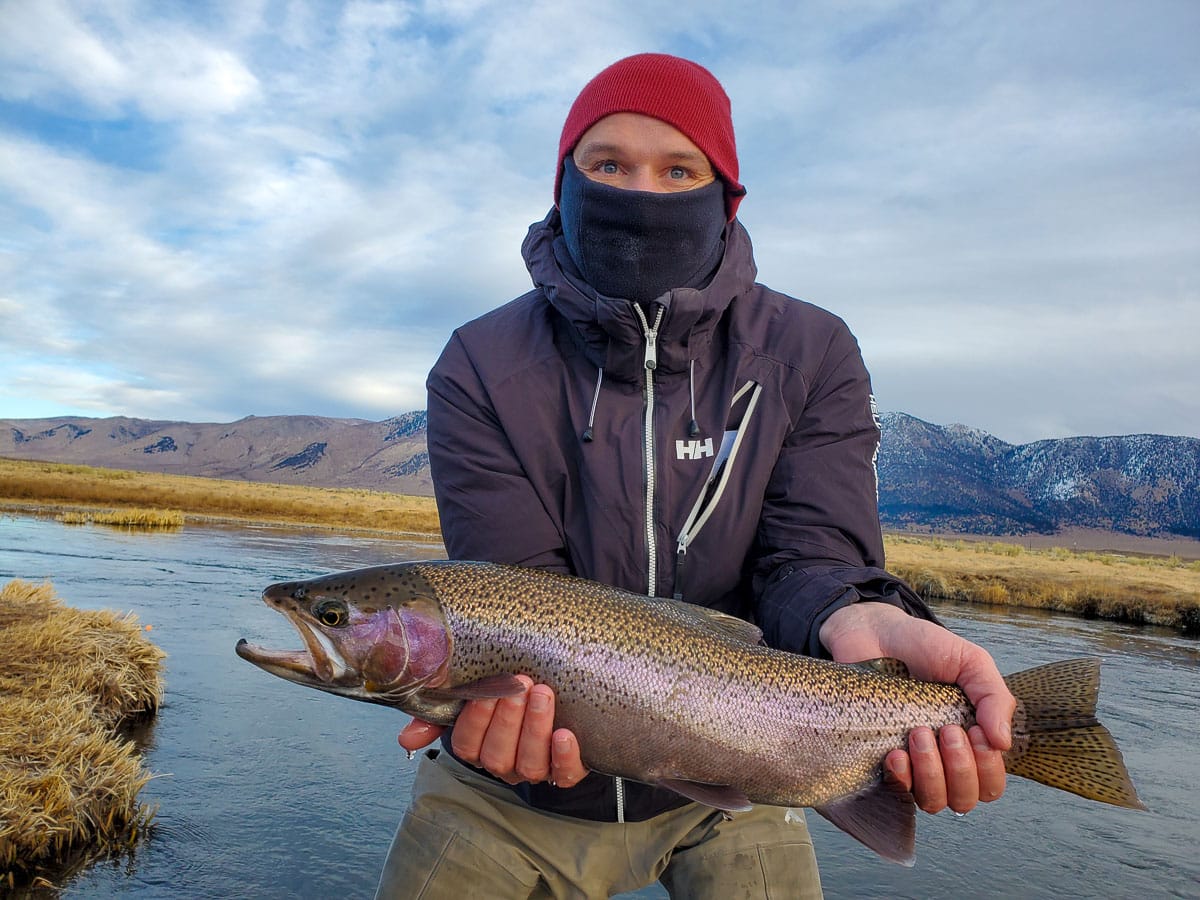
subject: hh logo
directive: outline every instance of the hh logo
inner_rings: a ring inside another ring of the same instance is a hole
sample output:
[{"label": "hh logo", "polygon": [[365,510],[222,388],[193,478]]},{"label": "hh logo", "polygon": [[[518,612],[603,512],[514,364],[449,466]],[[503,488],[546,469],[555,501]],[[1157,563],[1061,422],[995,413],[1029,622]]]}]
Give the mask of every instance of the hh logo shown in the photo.
[{"label": "hh logo", "polygon": [[712,457],[714,454],[713,439],[709,437],[703,441],[695,440],[686,441],[682,440],[676,440],[676,447],[677,459],[698,459],[704,457]]}]

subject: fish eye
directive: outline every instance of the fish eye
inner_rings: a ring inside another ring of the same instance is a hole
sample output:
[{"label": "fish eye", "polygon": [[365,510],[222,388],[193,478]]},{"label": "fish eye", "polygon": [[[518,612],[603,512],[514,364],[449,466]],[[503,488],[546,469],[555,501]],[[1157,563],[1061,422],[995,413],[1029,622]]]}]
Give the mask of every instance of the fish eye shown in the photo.
[{"label": "fish eye", "polygon": [[319,622],[328,627],[338,627],[347,623],[349,616],[347,606],[339,601],[326,601],[314,608],[313,613]]}]

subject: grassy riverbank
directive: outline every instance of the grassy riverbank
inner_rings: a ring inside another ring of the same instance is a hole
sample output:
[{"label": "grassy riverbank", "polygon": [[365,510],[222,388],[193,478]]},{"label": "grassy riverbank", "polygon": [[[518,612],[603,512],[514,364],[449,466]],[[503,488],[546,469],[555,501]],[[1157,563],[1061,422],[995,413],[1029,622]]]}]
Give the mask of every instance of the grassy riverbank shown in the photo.
[{"label": "grassy riverbank", "polygon": [[1053,610],[1138,624],[1155,624],[1179,629],[1188,634],[1200,634],[1200,561],[1169,557],[1147,557],[1060,548],[1030,549],[1012,543],[914,538],[889,535],[886,541],[888,568],[928,598]]},{"label": "grassy riverbank", "polygon": [[[1169,557],[1070,550],[1054,546],[1037,549],[1012,543],[922,538],[887,535],[888,567],[929,598],[1050,609],[1128,622],[1159,624],[1200,635],[1200,561]],[[436,540],[439,530],[434,500],[375,491],[314,488],[130,472],[69,465],[0,459],[0,509],[11,508],[101,522],[105,511],[128,518],[137,510],[173,510],[186,521],[262,522],[421,535]]]},{"label": "grassy riverbank", "polygon": [[184,521],[228,521],[287,524],[420,535],[436,538],[439,532],[436,508],[431,498],[355,489],[330,489],[157,474],[0,458],[0,510],[6,506],[29,511],[73,514],[76,518],[103,521],[105,514],[149,510],[172,511],[182,515]]},{"label": "grassy riverbank", "polygon": [[81,611],[62,605],[49,585],[12,581],[0,587],[0,896],[17,885],[39,886],[43,872],[60,871],[64,865],[133,846],[154,814],[136,798],[150,777],[134,745],[116,734],[119,726],[157,710],[162,698],[161,651],[148,641],[132,616],[103,611]]}]

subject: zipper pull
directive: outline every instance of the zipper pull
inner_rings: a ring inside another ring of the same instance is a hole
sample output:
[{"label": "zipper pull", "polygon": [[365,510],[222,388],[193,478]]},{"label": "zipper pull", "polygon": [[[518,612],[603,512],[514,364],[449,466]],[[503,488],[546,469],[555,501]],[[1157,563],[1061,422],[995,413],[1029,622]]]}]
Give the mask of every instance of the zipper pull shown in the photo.
[{"label": "zipper pull", "polygon": [[641,321],[646,342],[644,361],[644,367],[652,372],[657,366],[657,341],[658,331],[665,311],[663,307],[658,307],[653,325],[648,323],[640,308],[634,307]]},{"label": "zipper pull", "polygon": [[657,348],[656,343],[657,335],[656,331],[651,330],[646,332],[646,347],[645,352],[644,365],[647,370],[655,370],[657,363]]}]

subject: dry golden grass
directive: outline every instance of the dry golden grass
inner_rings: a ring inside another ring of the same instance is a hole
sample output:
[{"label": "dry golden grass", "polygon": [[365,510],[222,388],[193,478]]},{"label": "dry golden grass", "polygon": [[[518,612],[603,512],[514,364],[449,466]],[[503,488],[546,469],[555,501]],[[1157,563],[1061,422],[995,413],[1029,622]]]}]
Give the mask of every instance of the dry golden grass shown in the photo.
[{"label": "dry golden grass", "polygon": [[85,514],[97,509],[119,512],[126,509],[178,510],[188,519],[214,519],[308,525],[435,536],[440,533],[434,499],[358,489],[329,489],[146,473],[0,458],[0,507],[6,505],[35,510],[44,507]]},{"label": "dry golden grass", "polygon": [[1200,634],[1200,563],[1170,558],[1144,558],[1092,552],[1076,552],[1060,548],[1029,550],[1014,544],[955,541],[889,536],[886,541],[888,569],[908,581],[923,596],[962,601],[1047,609],[1141,624],[1156,624],[1180,629],[1185,633]]},{"label": "dry golden grass", "polygon": [[68,511],[56,516],[57,520],[65,524],[98,524],[122,528],[160,530],[171,530],[181,528],[185,522],[184,514],[179,510],[122,509],[118,510]]},{"label": "dry golden grass", "polygon": [[39,880],[47,868],[81,852],[101,853],[132,845],[150,822],[154,812],[136,800],[149,777],[133,744],[114,735],[116,725],[156,710],[162,700],[161,651],[147,640],[134,618],[105,611],[81,611],[62,605],[49,585],[12,581],[0,588],[0,886]]},{"label": "dry golden grass", "polygon": [[[888,567],[928,597],[1052,609],[1139,623],[1161,624],[1200,634],[1200,563],[1056,549],[1027,550],[1019,544],[953,541],[887,536]],[[186,519],[209,519],[296,524],[437,537],[440,531],[433,499],[365,490],[327,489],[141,473],[0,458],[0,504],[38,511],[49,508],[94,517],[96,509],[180,510]]]}]

